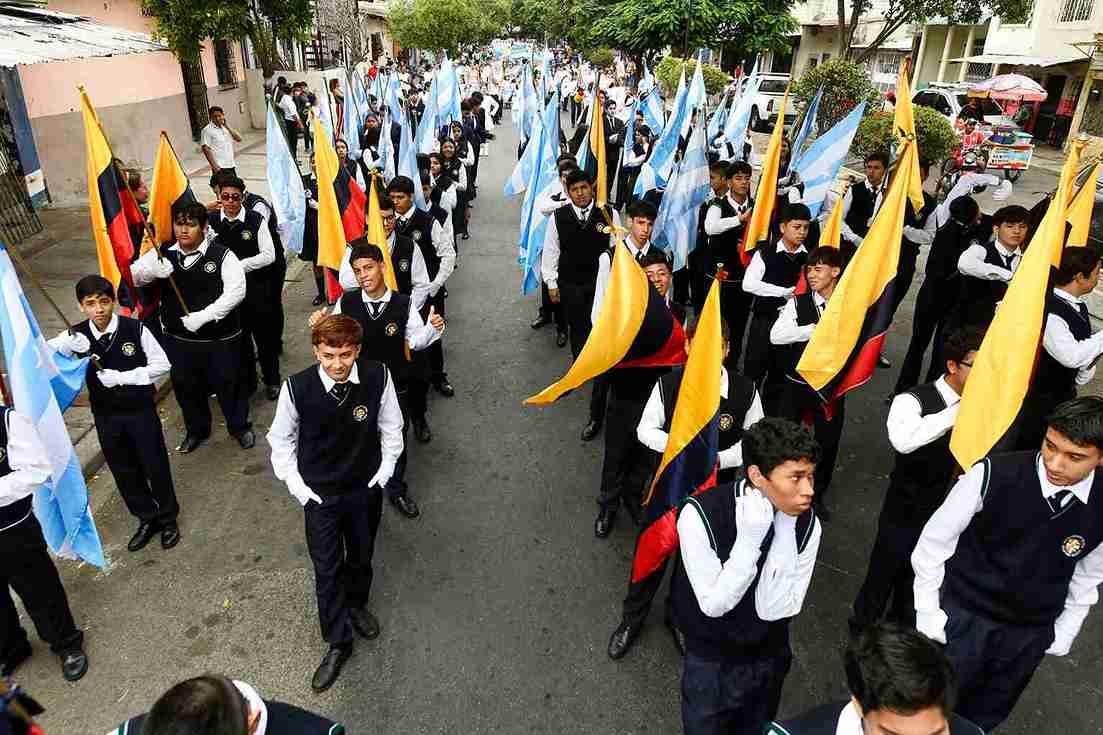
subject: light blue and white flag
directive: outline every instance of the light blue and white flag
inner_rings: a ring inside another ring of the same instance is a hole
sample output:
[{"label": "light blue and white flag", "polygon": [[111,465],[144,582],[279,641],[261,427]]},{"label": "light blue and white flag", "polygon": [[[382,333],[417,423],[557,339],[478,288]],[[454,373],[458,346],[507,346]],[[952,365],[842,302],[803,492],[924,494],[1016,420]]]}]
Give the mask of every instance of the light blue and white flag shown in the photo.
[{"label": "light blue and white flag", "polygon": [[558,152],[559,142],[559,116],[557,107],[552,107],[553,103],[558,104],[559,95],[556,89],[553,95],[553,99],[549,101],[542,116],[537,118],[533,136],[530,140],[530,145],[526,145],[521,156],[504,186],[503,192],[506,197],[512,197],[527,191],[534,167],[540,161],[543,154],[543,147],[538,143],[541,132],[550,141],[553,148]]},{"label": "light blue and white flag", "polygon": [[535,205],[537,201],[549,195],[558,182],[557,158],[559,147],[558,138],[554,138],[549,134],[555,126],[551,118],[559,115],[559,93],[555,91],[545,110],[544,120],[536,122],[535,138],[540,152],[540,158],[533,170],[525,200],[519,244],[523,268],[522,293],[527,294],[538,288],[542,280],[540,271],[543,249],[548,233],[548,222],[551,215],[543,214]]},{"label": "light blue and white flag", "polygon": [[687,265],[689,255],[696,248],[699,212],[700,205],[707,199],[709,192],[709,169],[705,126],[699,122],[692,131],[685,154],[669,184],[664,195],[654,227],[656,246],[673,255],[673,268],[677,272]]},{"label": "light blue and white flag", "polygon": [[[360,141],[361,123],[361,115],[354,94],[350,93],[345,96],[343,108],[342,135],[348,150],[348,155],[351,160],[357,161],[361,158],[362,152]],[[349,83],[350,88],[355,88],[355,84]]]},{"label": "light blue and white flag", "polygon": [[746,136],[754,101],[757,96],[761,83],[758,71],[758,64],[757,59],[755,65],[746,82],[741,85],[741,89],[735,102],[733,111],[729,114],[724,129],[722,142],[731,143],[737,151],[740,150]]},{"label": "light blue and white flag", "polygon": [[821,209],[828,190],[838,173],[846,158],[864,112],[866,102],[861,102],[850,113],[812,143],[794,166],[805,186],[802,201],[815,217]]},{"label": "light blue and white flag", "polygon": [[437,102],[436,107],[438,111],[437,128],[442,127],[453,121],[461,121],[461,104],[459,82],[456,72],[448,57],[444,55],[437,73]]},{"label": "light blue and white flag", "polygon": [[84,380],[88,359],[66,357],[54,351],[45,341],[24,294],[5,245],[0,244],[0,329],[13,407],[32,422],[47,453],[51,467],[51,477],[34,492],[33,507],[47,544],[54,553],[63,558],[80,559],[101,568],[105,565],[102,547],[88,502],[88,495],[81,468],[62,415],[80,391]]},{"label": "light blue and white flag", "polygon": [[413,183],[414,193],[414,201],[417,208],[427,212],[429,208],[424,198],[421,185],[420,173],[417,165],[416,152],[413,139],[413,132],[409,117],[404,111],[402,118],[399,154],[398,174],[409,177]]},{"label": "light blue and white flag", "polygon": [[395,72],[391,72],[386,82],[385,99],[386,105],[390,112],[392,120],[400,120],[403,116],[403,107],[402,103],[403,99],[400,80]]},{"label": "light blue and white flag", "polygon": [[274,209],[282,242],[292,252],[301,253],[303,240],[306,210],[306,197],[301,174],[296,162],[290,151],[283,127],[273,105],[269,104],[268,108],[266,134],[266,176],[270,193],[270,200]]},{"label": "light blue and white flag", "polygon": [[818,115],[818,109],[823,93],[823,88],[821,85],[806,112],[800,129],[794,138],[791,148],[791,157],[793,161],[798,162],[800,158],[803,147],[807,141],[815,127],[815,122]]},{"label": "light blue and white flag", "polygon": [[365,118],[370,108],[367,91],[364,82],[364,77],[358,70],[353,69],[349,71],[350,80],[349,85],[350,92],[356,103],[357,110],[359,114],[359,121],[362,125]]},{"label": "light blue and white flag", "polygon": [[372,82],[370,94],[375,97],[376,111],[380,112],[386,103],[386,93],[382,71],[377,70],[376,76]]},{"label": "light blue and white flag", "polygon": [[705,105],[707,97],[706,89],[703,78],[703,63],[699,54],[691,84],[688,89],[686,106],[692,111],[699,109]]},{"label": "light blue and white flag", "polygon": [[641,197],[649,191],[665,187],[673,169],[675,157],[683,124],[688,115],[687,98],[688,94],[686,84],[685,72],[683,68],[674,103],[674,108],[661,135],[655,144],[648,159],[642,166],[633,191],[637,197]]},{"label": "light blue and white flag", "polygon": [[711,116],[709,120],[706,132],[707,143],[712,144],[721,133],[723,129],[725,121],[729,111],[728,104],[731,97],[730,93],[726,92]]},{"label": "light blue and white flag", "polygon": [[431,154],[437,150],[437,135],[442,123],[438,123],[439,117],[437,87],[438,76],[434,73],[426,98],[427,102],[416,132],[415,144],[418,152],[425,155]]},{"label": "light blue and white flag", "polygon": [[[383,174],[383,183],[388,184],[396,174],[396,160],[391,133],[391,118],[389,110],[384,106],[380,121],[381,130],[378,151],[378,159],[376,163],[381,169]],[[415,185],[415,189],[420,188]]]},{"label": "light blue and white flag", "polygon": [[664,129],[665,113],[662,99],[654,79],[644,61],[642,78],[638,86],[639,93],[643,102],[641,109],[646,123],[651,130],[656,133]]}]

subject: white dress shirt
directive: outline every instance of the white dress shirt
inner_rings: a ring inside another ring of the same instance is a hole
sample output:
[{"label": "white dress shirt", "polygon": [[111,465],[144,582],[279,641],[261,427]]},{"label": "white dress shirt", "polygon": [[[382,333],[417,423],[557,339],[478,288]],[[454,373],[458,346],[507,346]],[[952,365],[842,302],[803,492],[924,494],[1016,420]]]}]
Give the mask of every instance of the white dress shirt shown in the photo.
[{"label": "white dress shirt", "polygon": [[288,93],[279,98],[277,105],[282,111],[284,120],[290,122],[294,122],[299,120],[298,110],[292,95]]},{"label": "white dress shirt", "polygon": [[958,269],[962,274],[985,280],[997,280],[1009,283],[1022,258],[1021,251],[1008,249],[996,238],[995,243],[996,250],[1004,259],[1011,258],[1011,269],[985,262],[986,252],[984,245],[978,242],[974,243],[963,252],[959,258]]},{"label": "white dress shirt", "polygon": [[[410,264],[411,280],[411,301],[414,309],[418,311],[428,298],[430,281],[427,268],[421,248],[415,244]],[[342,289],[347,290],[352,290],[360,287],[351,266],[350,258],[352,249],[346,246],[339,271],[339,282]],[[399,264],[393,261],[393,257],[395,242],[395,235],[393,231],[388,237],[387,246],[388,252],[392,254],[392,266],[397,269]]]},{"label": "white dress shirt", "polygon": [[[416,303],[419,309],[428,297],[435,297],[447,279],[454,272],[456,256],[454,236],[450,233],[446,234],[443,226],[436,219],[429,215],[431,222],[431,241],[437,255],[440,259],[440,264],[436,277],[429,281],[427,268],[424,272],[428,296],[423,295]],[[396,231],[401,231],[412,218],[417,210],[412,205],[405,215],[399,215],[396,210]],[[415,284],[414,288],[415,294],[418,290]],[[421,261],[424,267],[424,257]],[[420,247],[415,247],[416,252]]]},{"label": "white dress shirt", "polygon": [[[558,267],[561,251],[561,245],[555,217],[550,214],[564,205],[569,205],[580,222],[585,222],[589,216],[594,206],[593,202],[585,208],[576,207],[568,197],[565,202],[548,211],[549,218],[541,258],[541,275],[549,289],[558,289]],[[614,209],[612,213],[613,225],[621,227],[621,220],[618,212]],[[610,234],[610,245],[615,241]]]},{"label": "white dress shirt", "polygon": [[908,454],[938,439],[951,430],[956,420],[960,406],[960,397],[942,376],[933,385],[948,407],[933,414],[921,415],[921,405],[915,396],[906,392],[893,397],[886,422],[888,437],[894,449],[902,454]]},{"label": "white dress shirt", "polygon": [[[669,433],[663,429],[667,414],[662,395],[661,385],[657,382],[650,395],[637,427],[637,437],[640,442],[653,451],[661,455],[665,452]],[[718,454],[719,469],[723,470],[742,465],[741,441],[727,448],[721,448]],[[742,429],[747,430],[763,417],[764,413],[758,391],[755,390],[751,403],[745,415]],[[728,373],[722,365],[720,379],[720,394],[722,399],[728,399]]]},{"label": "white dress shirt", "polygon": [[934,211],[928,221],[933,223],[935,231],[950,221],[950,206],[954,200],[971,194],[973,189],[978,186],[995,186],[1001,184],[1002,178],[989,174],[970,172],[962,175],[943,201]]},{"label": "white dress shirt", "polygon": [[[255,208],[264,220],[257,234],[258,254],[247,258],[239,259],[242,269],[248,273],[275,263],[275,249],[267,223],[267,218],[269,211],[267,207],[260,207],[259,203]],[[228,217],[223,209],[220,213],[220,220],[223,222],[227,221],[238,222],[244,226],[246,215],[246,207],[242,206],[235,217]],[[218,234],[213,227],[208,227],[205,235],[207,242],[217,242]]]},{"label": "white dress shirt", "polygon": [[[1103,331],[1095,332],[1090,338],[1080,341],[1074,337],[1068,324],[1064,318],[1054,313],[1048,313],[1043,334],[1043,345],[1048,354],[1064,367],[1077,369],[1076,384],[1083,385],[1090,382],[1095,373],[1097,360],[1103,352]],[[1053,288],[1053,294],[1069,303],[1077,310],[1085,303],[1083,298],[1077,297],[1059,288]]]},{"label": "white dress shirt", "polygon": [[563,190],[561,181],[556,180],[556,183],[540,194],[535,201],[535,207],[543,216],[549,216],[556,210],[570,203],[569,199]]},{"label": "white dress shirt", "polygon": [[[852,230],[846,222],[853,200],[852,187],[849,187],[844,196],[843,205],[842,220],[840,230],[842,238],[857,246],[861,244],[863,238]],[[887,176],[882,181],[875,194],[873,210],[866,224],[869,226],[875,217],[882,203],[885,191]],[[866,185],[868,189],[868,181]]]},{"label": "white dress shirt", "polygon": [[[693,503],[686,506],[678,517],[677,526],[680,550],[688,578],[702,612],[708,617],[719,617],[731,611],[740,602],[755,579],[759,554],[758,548],[749,548],[739,542],[746,534],[739,533],[727,561],[723,563],[712,548],[703,518]],[[811,535],[803,551],[798,554],[795,530],[796,518],[775,510],[773,524],[774,536],[760,575],[755,597],[756,614],[764,621],[774,621],[792,617],[800,611],[812,576],[821,536],[820,523],[814,518],[809,529]],[[736,492],[746,484],[745,480],[735,485]]]},{"label": "white dress shirt", "polygon": [[[245,271],[237,257],[228,249],[222,261],[220,274],[223,284],[223,292],[215,301],[202,309],[195,310],[193,304],[186,304],[193,314],[202,314],[206,323],[223,319],[244,300],[246,293]],[[131,272],[136,286],[145,286],[157,279],[152,270],[159,257],[159,252],[152,248],[131,265]],[[196,255],[205,255],[210,244],[206,241],[202,241],[195,250],[185,254],[178,244],[171,245],[169,249],[182,253],[181,264],[175,267],[187,270],[201,259]],[[164,298],[175,298],[175,294],[166,294]],[[184,294],[185,303],[188,295]]]},{"label": "white dress shirt", "polygon": [[[171,365],[163,349],[151,331],[143,326],[140,330],[140,343],[148,365],[125,371],[117,371],[117,385],[150,385],[158,378],[170,371]],[[92,320],[89,320],[89,328],[94,339],[98,340],[105,334],[114,334],[118,331],[119,317],[113,314],[105,330],[101,332]],[[68,332],[63,332],[48,342],[52,348],[68,356],[72,355],[65,343],[68,339]]]},{"label": "white dress shirt", "polygon": [[[918,630],[937,642],[946,643],[945,627],[947,616],[941,607],[940,592],[944,579],[946,562],[955,554],[958,541],[976,514],[982,510],[984,498],[981,494],[985,477],[984,462],[975,465],[958,480],[943,503],[926,524],[911,558],[915,574],[914,595]],[[1087,555],[1077,563],[1070,585],[1064,609],[1055,622],[1055,638],[1047,652],[1054,655],[1065,655],[1071,647],[1092,605],[1099,601],[1097,588],[1103,580],[1103,545]],[[1039,452],[1035,463],[1043,497],[1048,500],[1061,490],[1068,490],[1082,503],[1087,504],[1094,479],[1094,471],[1078,483],[1068,486],[1057,486],[1048,482]]]},{"label": "white dress shirt", "polygon": [[729,193],[723,198],[727,199],[729,205],[735,209],[736,215],[729,217],[722,216],[719,199],[713,199],[706,213],[704,227],[706,234],[713,236],[722,234],[743,224],[741,215],[750,209],[753,203],[749,196],[745,198],[743,202],[738,202]]},{"label": "white dress shirt", "polygon": [[[266,437],[272,449],[272,464],[276,477],[287,484],[289,491],[305,505],[305,500],[312,491],[306,484],[299,472],[297,461],[297,450],[299,439],[299,414],[289,388],[288,381],[285,381],[279,396],[276,413]],[[393,474],[395,464],[403,449],[403,417],[390,374],[387,370],[377,421],[382,458],[378,472],[367,482],[367,486],[383,487]],[[336,383],[319,364],[317,369],[322,382],[324,391],[328,393]],[[354,364],[348,378],[348,382],[359,384],[358,365]]]},{"label": "white dress shirt", "polygon": [[[765,272],[765,263],[760,252],[757,248],[747,268],[742,282],[744,291],[757,296],[786,298],[794,294],[795,287],[784,287],[769,283],[763,280]],[[783,241],[779,241],[776,245],[776,252],[787,250]],[[808,251],[802,243],[798,248],[790,252],[794,254]]]},{"label": "white dress shirt", "polygon": [[0,507],[8,506],[29,496],[42,484],[48,481],[52,474],[50,458],[34,425],[30,419],[17,411],[13,410],[7,412],[7,422],[8,443],[6,448],[8,461],[12,471],[5,476],[0,477]]},{"label": "white dress shirt", "polygon": [[[608,251],[603,251],[599,257],[599,263],[594,300],[591,312],[591,322],[596,324],[611,276],[612,260],[612,254]],[[650,244],[637,245],[631,235],[624,238],[624,244],[628,249],[633,258],[638,260],[644,255],[648,254],[651,249]]]},{"label": "white dress shirt", "polygon": [[[771,344],[778,345],[783,345],[808,342],[811,338],[818,323],[799,325],[797,321],[796,299],[789,299],[781,309],[777,318],[771,328],[770,337]],[[813,292],[812,298],[818,312],[822,316],[827,300],[817,292]]]},{"label": "white dress shirt", "polygon": [[[421,351],[440,339],[443,331],[438,332],[436,328],[422,320],[418,311],[411,306],[405,327],[405,339],[411,351]],[[362,299],[367,308],[368,316],[374,320],[372,304],[380,304],[378,308],[380,313],[385,309],[391,298],[393,292],[386,288],[384,294],[377,299],[370,298],[366,291],[361,291]],[[331,311],[332,315],[341,314],[341,302],[339,299]]]},{"label": "white dress shirt", "polygon": [[227,128],[216,126],[213,122],[209,122],[202,130],[200,139],[201,147],[209,148],[218,168],[235,168],[235,160],[233,140]]}]

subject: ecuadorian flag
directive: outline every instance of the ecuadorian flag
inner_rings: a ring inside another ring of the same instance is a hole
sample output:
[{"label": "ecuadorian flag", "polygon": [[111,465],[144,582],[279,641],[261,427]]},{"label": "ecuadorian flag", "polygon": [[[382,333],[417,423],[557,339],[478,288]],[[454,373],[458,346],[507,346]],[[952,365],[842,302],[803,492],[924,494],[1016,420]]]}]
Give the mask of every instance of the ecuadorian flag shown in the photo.
[{"label": "ecuadorian flag", "polygon": [[180,163],[166,132],[161,130],[159,144],[154,165],[149,202],[149,217],[157,242],[155,243],[143,242],[142,248],[143,252],[154,244],[158,246],[173,241],[172,210],[175,205],[197,201],[190,187],[190,183]]},{"label": "ecuadorian flag", "polygon": [[319,118],[315,115],[312,119],[319,198],[318,221],[318,264],[328,269],[326,274],[327,298],[333,304],[342,293],[336,274],[339,270],[345,252],[346,244],[363,236],[365,229],[365,214],[366,196],[344,166],[340,165],[331,138],[326,132]]},{"label": "ecuadorian flag", "polygon": [[395,272],[393,268],[387,234],[383,222],[380,200],[382,185],[382,176],[376,169],[370,173],[366,223],[366,238],[370,244],[378,246],[384,255],[384,279],[387,287],[392,291],[397,292],[398,288]]},{"label": "ecuadorian flag", "polygon": [[762,242],[768,242],[770,237],[770,229],[777,198],[777,183],[780,170],[781,145],[784,139],[784,121],[789,91],[787,87],[780,105],[778,117],[774,130],[768,143],[758,183],[757,194],[753,211],[744,233],[744,238],[740,248],[740,257],[744,267],[749,265],[753,250]]}]

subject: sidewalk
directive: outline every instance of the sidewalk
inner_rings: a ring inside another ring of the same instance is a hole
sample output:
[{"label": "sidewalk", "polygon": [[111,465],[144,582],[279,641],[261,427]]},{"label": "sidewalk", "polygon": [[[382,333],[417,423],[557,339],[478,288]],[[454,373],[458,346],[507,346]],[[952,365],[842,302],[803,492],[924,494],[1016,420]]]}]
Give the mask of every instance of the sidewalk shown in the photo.
[{"label": "sidewalk", "polygon": [[[21,243],[18,248],[49,295],[72,324],[84,318],[77,305],[72,287],[81,276],[98,272],[95,244],[90,231],[90,217],[87,204],[71,206],[49,206],[37,212],[44,225],[44,231]],[[85,391],[65,413],[66,424],[86,477],[96,473],[104,463]],[[264,130],[242,131],[243,142],[237,146],[237,172],[250,189],[264,196],[269,195],[265,171]],[[20,271],[20,278],[25,294],[45,337],[50,339],[67,327],[32,280]],[[210,170],[197,145],[190,143],[177,149],[195,195],[203,202],[214,197],[209,186]],[[303,264],[289,257],[288,282],[296,280]],[[157,383],[159,402],[172,391],[167,376]],[[165,404],[159,409],[164,423],[178,409],[174,404]],[[171,427],[166,433],[166,441],[173,447],[176,437]],[[147,182],[152,173],[151,169],[145,173]]]}]

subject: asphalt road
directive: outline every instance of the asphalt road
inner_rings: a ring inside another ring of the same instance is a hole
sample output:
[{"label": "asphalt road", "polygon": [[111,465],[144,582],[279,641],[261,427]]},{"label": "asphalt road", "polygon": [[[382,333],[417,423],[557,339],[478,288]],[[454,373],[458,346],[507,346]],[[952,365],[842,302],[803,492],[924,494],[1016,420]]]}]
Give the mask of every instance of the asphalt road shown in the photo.
[{"label": "asphalt road", "polygon": [[[461,243],[460,267],[450,281],[445,356],[457,396],[431,399],[432,444],[412,446],[410,484],[424,515],[411,522],[387,506],[376,548],[376,581],[371,604],[383,626],[379,640],[360,643],[333,690],[313,695],[308,681],[322,653],[301,509],[272,474],[265,441],[244,452],[217,426],[213,441],[192,455],[173,457],[184,539],[176,549],[164,552],[156,542],[135,555],[124,550],[134,526],[106,471],[90,484],[111,565],[103,571],[61,563],[77,622],[85,629],[92,669],[81,683],[66,684],[43,643],[18,678],[48,709],[41,722],[50,734],[104,733],[124,718],[144,710],[173,682],[205,672],[219,672],[251,682],[266,696],[291,701],[346,722],[351,733],[678,733],[680,664],[656,609],[634,652],[618,663],[604,654],[625,588],[634,531],[622,520],[609,540],[595,540],[592,530],[602,445],[577,438],[586,416],[585,396],[574,395],[547,409],[524,409],[520,401],[563,374],[570,353],[555,347],[553,330],[531,331],[536,302],[519,295],[516,238],[519,202],[502,200],[501,187],[513,164],[517,137],[507,123],[482,167],[471,240]],[[851,398],[833,493],[835,519],[827,526],[809,597],[792,628],[796,662],[787,682],[781,710],[787,715],[846,694],[840,659],[848,607],[863,577],[891,459],[884,428],[884,404],[896,370],[884,370]],[[1003,733],[1100,732],[1103,716],[1093,704],[1103,696],[1103,620],[1094,612],[1068,658],[1046,660]],[[311,364],[306,322],[314,287],[309,277],[287,288],[286,372]],[[903,356],[911,314],[909,298],[888,341],[887,354],[895,363]],[[183,430],[172,398],[163,405],[170,446]],[[260,399],[253,405],[256,428],[263,437],[275,406]]]}]

